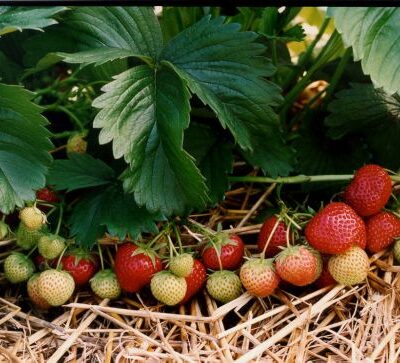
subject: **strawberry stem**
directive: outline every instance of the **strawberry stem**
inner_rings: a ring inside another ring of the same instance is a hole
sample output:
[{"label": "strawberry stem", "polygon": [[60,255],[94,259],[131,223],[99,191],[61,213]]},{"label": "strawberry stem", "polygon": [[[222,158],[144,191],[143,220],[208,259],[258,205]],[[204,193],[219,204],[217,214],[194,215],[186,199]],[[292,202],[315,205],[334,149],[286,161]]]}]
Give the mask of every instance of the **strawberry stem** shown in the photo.
[{"label": "strawberry stem", "polygon": [[97,244],[99,255],[101,267],[102,270],[104,270],[104,263],[103,256],[101,248],[101,246],[97,241]]},{"label": "strawberry stem", "polygon": [[[318,182],[339,181],[344,181],[351,180],[354,175],[352,174],[343,174],[341,175],[312,175],[314,176],[301,175],[286,177],[281,177],[275,178],[255,176],[232,176],[228,178],[230,182],[240,182],[263,183],[293,184],[300,183]],[[400,174],[390,175],[392,181],[400,181]]]},{"label": "strawberry stem", "polygon": [[59,208],[60,208],[58,221],[56,229],[55,234],[58,235],[60,231],[62,221],[64,208],[63,209],[63,204],[60,204]]},{"label": "strawberry stem", "polygon": [[174,232],[177,241],[179,246],[179,250],[181,254],[184,252],[183,249],[182,242],[181,240],[179,231],[175,223],[172,224],[172,225]]},{"label": "strawberry stem", "polygon": [[58,270],[61,262],[61,260],[65,253],[68,247],[68,244],[63,250],[59,257],[57,261],[56,270]]},{"label": "strawberry stem", "polygon": [[167,235],[167,237],[169,244],[170,257],[171,257],[172,259],[174,252],[177,257],[179,254],[174,245],[170,236],[171,235]]},{"label": "strawberry stem", "polygon": [[37,245],[33,247],[26,256],[27,257],[28,257],[37,249]]},{"label": "strawberry stem", "polygon": [[268,237],[267,241],[266,241],[265,245],[261,254],[261,259],[264,259],[265,257],[266,250],[275,232],[278,227],[278,226],[281,221],[281,216],[279,216],[276,221],[270,234]]}]

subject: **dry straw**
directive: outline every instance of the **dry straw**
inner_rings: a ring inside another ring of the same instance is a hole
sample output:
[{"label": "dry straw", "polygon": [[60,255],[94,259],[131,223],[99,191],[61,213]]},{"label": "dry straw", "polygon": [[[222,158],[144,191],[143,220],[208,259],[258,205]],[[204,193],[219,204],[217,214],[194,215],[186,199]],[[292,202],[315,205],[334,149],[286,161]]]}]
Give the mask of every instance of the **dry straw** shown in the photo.
[{"label": "dry straw", "polygon": [[[272,298],[262,300],[256,299],[246,293],[230,303],[220,306],[204,292],[184,307],[166,308],[156,303],[146,292],[117,301],[99,301],[86,291],[80,291],[69,304],[62,308],[46,313],[34,310],[25,299],[24,288],[10,286],[0,274],[0,362],[201,362],[400,362],[400,339],[399,278],[400,266],[395,266],[391,251],[384,251],[371,257],[371,268],[367,283],[350,288],[339,285],[317,290],[309,289],[294,293],[279,290]],[[229,191],[222,205],[206,214],[191,217],[213,228],[220,222],[228,229],[245,236],[247,240],[254,243],[261,224],[255,222],[258,209],[269,205],[268,197],[274,186],[267,191],[251,187]],[[186,245],[198,245],[196,232],[183,227],[182,238]],[[9,254],[10,241],[0,241],[0,260]],[[113,239],[107,238],[101,240],[105,248],[113,249]],[[249,244],[250,252],[255,245]]]}]

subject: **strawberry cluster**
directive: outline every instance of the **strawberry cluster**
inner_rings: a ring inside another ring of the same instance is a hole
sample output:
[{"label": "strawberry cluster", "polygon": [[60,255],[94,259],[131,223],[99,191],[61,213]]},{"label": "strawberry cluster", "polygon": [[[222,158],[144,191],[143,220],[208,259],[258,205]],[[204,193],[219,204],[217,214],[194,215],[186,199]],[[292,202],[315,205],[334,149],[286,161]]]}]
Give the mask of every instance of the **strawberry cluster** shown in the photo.
[{"label": "strawberry cluster", "polygon": [[[173,246],[169,230],[165,229],[148,244],[126,241],[120,244],[114,257],[114,269],[99,269],[98,255],[69,247],[67,240],[56,233],[50,233],[47,228],[45,215],[37,206],[23,208],[20,212],[20,223],[16,235],[17,245],[23,250],[38,250],[39,254],[32,261],[28,254],[14,252],[7,257],[4,264],[5,275],[11,283],[27,282],[27,291],[30,298],[37,307],[44,309],[63,304],[70,299],[76,288],[89,285],[94,293],[101,298],[116,299],[122,293],[136,293],[148,286],[154,297],[165,305],[185,304],[205,286],[208,292],[215,300],[225,303],[237,298],[246,290],[253,296],[264,298],[274,293],[279,285],[306,286],[312,284],[318,288],[338,283],[350,286],[361,283],[367,278],[369,267],[368,253],[377,253],[395,244],[393,249],[396,260],[400,260],[400,230],[400,219],[395,213],[385,209],[392,192],[391,178],[382,166],[366,165],[358,170],[342,195],[342,201],[330,202],[313,215],[296,222],[296,215],[288,216],[286,206],[279,215],[273,215],[265,220],[258,235],[257,245],[259,254],[245,258],[245,245],[239,236],[221,231],[215,232],[197,224],[206,243],[195,258],[193,253],[185,252],[176,229],[174,229],[179,245],[180,252]],[[151,245],[156,242],[169,239],[169,248],[162,247],[169,256],[163,260]],[[49,199],[48,191],[42,191],[38,194],[42,200],[55,203],[58,199],[53,196]],[[0,230],[2,238],[10,232],[3,221]]]}]

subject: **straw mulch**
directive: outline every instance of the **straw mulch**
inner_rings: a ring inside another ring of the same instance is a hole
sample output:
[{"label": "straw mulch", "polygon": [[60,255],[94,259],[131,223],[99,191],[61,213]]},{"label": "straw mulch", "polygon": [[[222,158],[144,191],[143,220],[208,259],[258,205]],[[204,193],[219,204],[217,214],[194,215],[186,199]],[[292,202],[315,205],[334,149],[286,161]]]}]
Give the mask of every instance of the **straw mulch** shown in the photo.
[{"label": "straw mulch", "polygon": [[[159,362],[348,362],[400,362],[400,311],[399,307],[400,267],[395,265],[391,251],[385,251],[371,257],[371,269],[367,283],[351,288],[338,285],[318,290],[311,288],[304,290],[279,290],[272,298],[262,300],[253,298],[246,293],[230,303],[220,306],[204,292],[185,307],[166,308],[157,304],[147,291],[116,301],[99,301],[87,291],[78,292],[71,303],[64,307],[45,313],[34,310],[26,300],[24,288],[10,286],[0,275],[0,361],[13,362]],[[248,243],[255,240],[261,224],[254,224],[253,219],[260,207],[268,205],[268,197],[273,189],[273,184],[266,192],[263,188],[244,187],[228,192],[226,200],[217,208],[205,214],[191,217],[213,228],[219,222],[245,238]],[[10,252],[13,241],[0,241],[0,261]],[[198,236],[187,228],[181,232],[185,244],[192,244]],[[114,248],[112,237],[101,240],[107,252]],[[254,251],[254,245],[248,244],[249,251]]]}]

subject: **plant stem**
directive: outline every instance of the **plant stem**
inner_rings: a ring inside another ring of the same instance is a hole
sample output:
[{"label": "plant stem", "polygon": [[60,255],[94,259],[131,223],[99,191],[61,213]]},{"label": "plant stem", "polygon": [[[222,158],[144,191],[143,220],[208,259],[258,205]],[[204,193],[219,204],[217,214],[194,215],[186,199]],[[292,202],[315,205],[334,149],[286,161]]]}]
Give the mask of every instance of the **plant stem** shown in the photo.
[{"label": "plant stem", "polygon": [[329,23],[330,19],[330,18],[326,17],[325,18],[320,28],[318,33],[315,38],[307,48],[306,51],[299,61],[298,65],[297,65],[296,69],[293,70],[284,81],[282,85],[283,90],[284,89],[290,85],[296,77],[300,76],[299,75],[303,70],[305,66],[309,60],[315,47],[321,38],[325,31]]},{"label": "plant stem", "polygon": [[332,77],[329,85],[326,91],[326,96],[324,102],[325,105],[327,105],[328,101],[331,97],[341,77],[342,76],[346,66],[351,57],[351,49],[347,48],[338,65]]},{"label": "plant stem", "polygon": [[56,133],[51,136],[51,138],[57,139],[66,138],[71,136],[77,133],[75,132],[77,131],[63,131],[65,132]]},{"label": "plant stem", "polygon": [[60,209],[59,216],[57,225],[56,229],[55,234],[58,235],[60,230],[62,221],[63,214],[64,208],[63,210],[63,206],[61,203],[59,207]]},{"label": "plant stem", "polygon": [[[241,182],[264,183],[292,184],[302,183],[315,182],[342,181],[346,181],[352,179],[354,175],[352,174],[343,174],[341,175],[315,175],[313,176],[301,175],[286,177],[280,177],[276,178],[252,176],[232,176],[227,179],[231,182]],[[392,181],[400,181],[400,175],[390,175]]]},{"label": "plant stem", "polygon": [[103,272],[104,268],[104,263],[103,256],[100,244],[98,243],[97,242],[98,252],[99,250],[99,256],[101,265],[101,269]]}]

